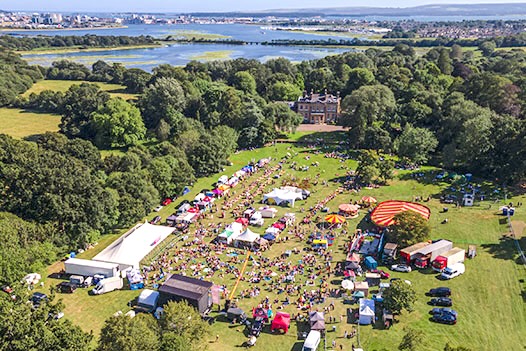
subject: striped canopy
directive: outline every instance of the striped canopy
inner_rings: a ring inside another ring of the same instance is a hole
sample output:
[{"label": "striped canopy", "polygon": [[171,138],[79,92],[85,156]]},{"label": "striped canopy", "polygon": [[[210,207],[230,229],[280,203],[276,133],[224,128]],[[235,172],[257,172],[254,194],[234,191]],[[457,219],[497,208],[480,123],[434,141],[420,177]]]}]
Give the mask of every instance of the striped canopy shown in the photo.
[{"label": "striped canopy", "polygon": [[430,209],[423,205],[417,203],[402,201],[391,200],[380,203],[372,212],[371,215],[371,220],[377,225],[381,227],[387,227],[394,224],[394,216],[402,212],[410,210],[415,212],[427,220],[430,218]]},{"label": "striped canopy", "polygon": [[330,214],[325,217],[325,221],[331,224],[340,224],[345,222],[346,221],[344,217],[340,215],[334,214]]},{"label": "striped canopy", "polygon": [[378,201],[373,197],[369,196],[365,196],[361,198],[362,202],[367,203],[375,203]]},{"label": "striped canopy", "polygon": [[339,206],[339,210],[343,212],[357,212],[359,208],[358,206],[351,204],[342,204]]}]

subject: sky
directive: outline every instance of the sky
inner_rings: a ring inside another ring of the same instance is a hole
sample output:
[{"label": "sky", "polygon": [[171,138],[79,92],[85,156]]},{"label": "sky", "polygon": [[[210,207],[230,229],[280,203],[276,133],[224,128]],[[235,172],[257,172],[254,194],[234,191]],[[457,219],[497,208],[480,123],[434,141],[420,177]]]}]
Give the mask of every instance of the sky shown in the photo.
[{"label": "sky", "polygon": [[523,3],[525,0],[436,0],[400,0],[396,1],[390,0],[333,0],[326,2],[318,0],[196,0],[192,1],[184,0],[0,0],[0,9],[5,10],[66,12],[171,12],[175,13],[186,12],[213,12],[242,11],[276,9],[282,9],[305,8],[366,6],[371,7],[407,7],[431,4],[454,4],[463,3],[467,4],[490,3]]}]

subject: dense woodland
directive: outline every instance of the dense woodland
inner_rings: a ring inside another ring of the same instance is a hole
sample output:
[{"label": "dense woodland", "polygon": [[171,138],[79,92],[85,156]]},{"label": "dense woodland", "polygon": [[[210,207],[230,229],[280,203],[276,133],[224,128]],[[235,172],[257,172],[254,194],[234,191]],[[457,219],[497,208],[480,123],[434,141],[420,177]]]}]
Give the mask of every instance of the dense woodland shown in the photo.
[{"label": "dense woodland", "polygon": [[[149,72],[98,61],[91,68],[62,60],[47,68],[30,66],[10,51],[1,51],[0,105],[62,114],[61,133],[47,133],[27,142],[0,135],[0,212],[0,240],[5,244],[0,249],[0,276],[2,281],[13,283],[27,272],[45,266],[67,251],[97,240],[100,235],[129,226],[147,215],[163,197],[178,194],[197,177],[219,172],[235,150],[262,146],[274,140],[280,133],[294,130],[303,119],[281,101],[295,101],[306,90],[340,92],[343,99],[341,124],[351,127],[348,137],[349,150],[368,149],[380,153],[395,153],[406,163],[419,164],[428,163],[511,184],[525,177],[526,171],[526,54],[523,50],[495,51],[495,43],[481,46],[483,55],[479,57],[457,45],[430,49],[424,56],[418,56],[412,47],[401,43],[389,51],[370,49],[294,64],[284,59],[273,59],[265,63],[243,59],[205,63],[192,62],[184,67],[161,65]],[[73,85],[66,93],[46,91],[25,98],[18,95],[42,78],[109,82],[125,85],[127,92],[139,94],[137,99],[128,101],[112,97],[94,84]],[[99,150],[116,148],[126,152],[102,158]],[[18,350],[32,348],[25,345],[7,349]],[[361,168],[370,168],[363,158]]]}]

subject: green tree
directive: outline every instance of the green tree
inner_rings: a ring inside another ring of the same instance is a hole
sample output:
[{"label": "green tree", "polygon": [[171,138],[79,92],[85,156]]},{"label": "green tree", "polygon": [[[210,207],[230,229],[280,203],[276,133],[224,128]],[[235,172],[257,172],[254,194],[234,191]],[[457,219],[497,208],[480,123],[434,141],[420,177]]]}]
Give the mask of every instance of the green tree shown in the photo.
[{"label": "green tree", "polygon": [[390,233],[390,239],[402,246],[409,246],[429,239],[430,235],[430,228],[427,220],[415,212],[410,210],[399,213],[393,217],[395,222],[389,229]]},{"label": "green tree", "polygon": [[147,88],[141,96],[138,102],[142,112],[145,126],[149,129],[157,128],[161,120],[163,120],[168,123],[172,128],[176,129],[182,117],[182,111],[184,110],[186,103],[185,93],[180,83],[175,78],[158,78],[155,83]]},{"label": "green tree", "polygon": [[132,351],[140,351],[149,350],[154,351],[159,349],[160,341],[160,332],[156,322],[151,315],[144,314],[140,314],[132,318],[125,315],[113,316],[108,319],[102,329],[97,350],[100,351],[119,351],[123,350]]},{"label": "green tree", "polygon": [[39,308],[33,309],[31,305],[27,303],[30,297],[27,289],[14,287],[17,298],[14,302],[8,294],[1,294],[0,299],[0,341],[0,349],[14,351],[40,350],[45,351],[87,351],[91,350],[92,335],[83,332],[79,327],[75,326],[68,320],[58,320],[53,317],[64,307],[61,303],[55,303],[52,294],[47,303],[42,303]]},{"label": "green tree", "polygon": [[401,135],[395,140],[395,148],[399,156],[408,159],[417,164],[422,164],[427,162],[430,153],[434,151],[438,145],[438,141],[434,135],[430,130],[423,128],[416,128],[410,125],[407,125]]},{"label": "green tree", "polygon": [[368,125],[372,125],[376,122],[389,121],[396,108],[396,102],[393,92],[387,87],[383,85],[372,85],[361,87],[345,97],[342,103],[342,113],[341,122],[343,126],[351,127],[350,134],[350,141],[352,145],[357,146],[363,145],[366,130]]},{"label": "green tree", "polygon": [[73,85],[69,88],[64,97],[64,101],[62,110],[63,114],[60,125],[61,132],[70,137],[79,137],[85,139],[92,140],[96,132],[91,122],[91,114],[103,106],[110,99],[110,95],[106,92],[101,91],[100,86],[93,84],[83,83],[80,85]]},{"label": "green tree", "polygon": [[443,49],[439,51],[441,52],[440,53],[437,64],[442,74],[449,75],[451,75],[453,68],[452,61],[450,55],[450,51],[447,49]]},{"label": "green tree", "polygon": [[398,350],[403,351],[416,351],[421,349],[422,344],[425,340],[424,335],[422,331],[409,328],[405,328],[406,334],[402,338],[402,340],[398,347]]},{"label": "green tree", "polygon": [[395,164],[394,160],[390,159],[385,159],[378,162],[379,175],[378,176],[382,183],[386,184],[388,180],[389,180],[393,179],[394,175],[394,168]]},{"label": "green tree", "polygon": [[250,72],[245,71],[241,71],[234,74],[233,85],[235,88],[244,92],[247,94],[252,95],[256,93],[256,82],[254,78],[250,73]]},{"label": "green tree", "polygon": [[269,93],[268,94],[270,99],[274,101],[296,101],[301,95],[301,88],[292,83],[288,82],[278,81],[273,84],[269,89]]},{"label": "green tree", "polygon": [[170,332],[180,336],[187,340],[188,345],[193,345],[197,348],[199,345],[203,345],[204,338],[209,332],[208,324],[204,321],[194,307],[189,305],[184,301],[182,302],[168,302],[164,309],[164,312],[160,320],[161,330],[165,333]]},{"label": "green tree", "polygon": [[490,40],[484,42],[479,45],[479,50],[481,50],[484,56],[488,57],[492,55],[494,52],[496,48],[496,45],[494,41]]},{"label": "green tree", "polygon": [[95,112],[91,116],[93,127],[96,131],[95,142],[99,147],[126,147],[136,145],[145,138],[146,130],[139,109],[120,98],[113,98],[108,101]]},{"label": "green tree", "polygon": [[131,93],[142,93],[147,87],[152,77],[151,74],[140,69],[132,68],[127,70],[123,73],[122,82],[126,87],[126,90]]},{"label": "green tree", "polygon": [[348,94],[357,89],[363,86],[369,85],[373,84],[375,80],[375,76],[369,69],[365,68],[354,68],[349,70],[348,77],[348,81],[347,81],[345,93]]},{"label": "green tree", "polygon": [[391,283],[388,289],[384,292],[383,297],[384,301],[383,303],[386,309],[396,314],[400,314],[404,310],[412,313],[414,304],[417,299],[416,293],[412,285],[402,280],[396,280]]},{"label": "green tree", "polygon": [[366,184],[371,184],[376,178],[379,175],[378,162],[377,156],[371,151],[361,151],[358,161],[358,165],[356,170],[356,174],[360,181]]}]

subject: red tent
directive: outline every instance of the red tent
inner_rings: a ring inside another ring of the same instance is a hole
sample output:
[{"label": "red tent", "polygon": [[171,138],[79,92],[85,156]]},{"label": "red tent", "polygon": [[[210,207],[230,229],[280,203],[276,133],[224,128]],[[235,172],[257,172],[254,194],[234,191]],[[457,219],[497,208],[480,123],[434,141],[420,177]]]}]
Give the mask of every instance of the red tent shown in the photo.
[{"label": "red tent", "polygon": [[186,212],[191,213],[198,213],[199,211],[197,208],[193,207],[187,210],[189,211]]},{"label": "red tent", "polygon": [[235,219],[235,222],[242,224],[244,226],[248,226],[248,219],[243,217],[242,217]]},{"label": "red tent", "polygon": [[284,230],[285,228],[285,224],[281,222],[277,221],[279,222],[276,222],[271,226],[280,230]]},{"label": "red tent", "polygon": [[271,331],[278,330],[283,330],[287,334],[288,330],[290,323],[290,315],[287,313],[282,312],[278,312],[275,317],[271,324]]}]

